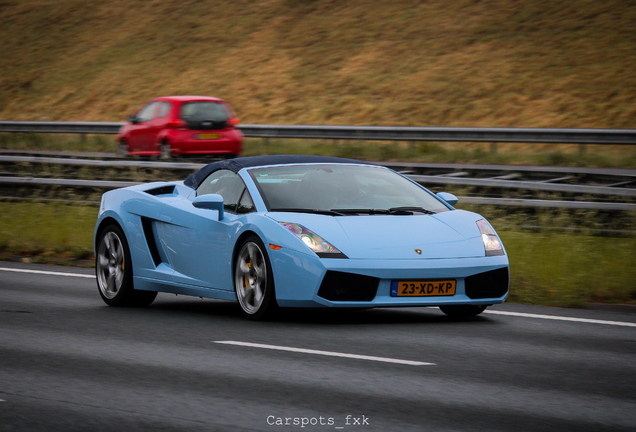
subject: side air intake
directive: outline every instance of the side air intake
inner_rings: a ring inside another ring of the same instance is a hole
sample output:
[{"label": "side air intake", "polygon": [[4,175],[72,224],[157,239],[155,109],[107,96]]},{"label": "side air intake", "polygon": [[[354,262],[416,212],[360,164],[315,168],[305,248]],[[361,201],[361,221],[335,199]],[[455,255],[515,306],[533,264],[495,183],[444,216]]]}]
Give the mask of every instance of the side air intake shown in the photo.
[{"label": "side air intake", "polygon": [[147,190],[145,192],[149,194],[154,196],[165,195],[170,195],[174,193],[175,185],[171,185],[167,186],[163,186]]},{"label": "side air intake", "polygon": [[141,219],[143,231],[145,236],[149,251],[152,257],[155,266],[161,265],[162,260],[160,255],[158,249],[152,226],[152,220],[148,218],[142,217]]}]

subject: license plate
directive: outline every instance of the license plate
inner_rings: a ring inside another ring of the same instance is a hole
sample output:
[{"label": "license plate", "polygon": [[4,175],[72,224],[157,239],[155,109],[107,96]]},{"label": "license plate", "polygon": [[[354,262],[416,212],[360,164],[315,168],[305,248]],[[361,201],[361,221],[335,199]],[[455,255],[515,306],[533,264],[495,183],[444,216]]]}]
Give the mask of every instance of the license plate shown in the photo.
[{"label": "license plate", "polygon": [[220,138],[220,134],[218,133],[202,133],[198,134],[198,139],[207,140],[219,139]]},{"label": "license plate", "polygon": [[391,287],[391,296],[395,297],[406,296],[450,296],[455,295],[456,287],[456,280],[435,280],[433,281],[393,281]]}]

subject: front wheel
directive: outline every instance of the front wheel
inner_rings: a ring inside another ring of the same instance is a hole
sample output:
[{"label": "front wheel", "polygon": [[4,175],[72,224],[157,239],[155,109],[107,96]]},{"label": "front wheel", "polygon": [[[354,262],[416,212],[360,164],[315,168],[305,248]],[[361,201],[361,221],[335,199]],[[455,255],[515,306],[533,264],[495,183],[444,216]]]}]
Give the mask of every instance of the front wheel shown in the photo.
[{"label": "front wheel", "polygon": [[126,140],[123,139],[119,141],[118,153],[120,157],[124,158],[128,156],[128,145],[126,141]]},{"label": "front wheel", "polygon": [[106,304],[113,306],[146,306],[153,302],[157,294],[156,292],[135,290],[133,286],[133,272],[128,244],[124,234],[120,227],[114,224],[107,227],[99,237],[95,266],[97,283],[100,295]]},{"label": "front wheel", "polygon": [[276,301],[272,269],[264,244],[257,236],[249,236],[242,244],[236,259],[234,277],[236,295],[243,314],[247,318],[253,320],[260,320],[273,316],[279,307]]},{"label": "front wheel", "polygon": [[447,315],[453,317],[471,317],[476,316],[482,313],[488,306],[482,305],[450,305],[448,306],[439,306],[440,310]]}]

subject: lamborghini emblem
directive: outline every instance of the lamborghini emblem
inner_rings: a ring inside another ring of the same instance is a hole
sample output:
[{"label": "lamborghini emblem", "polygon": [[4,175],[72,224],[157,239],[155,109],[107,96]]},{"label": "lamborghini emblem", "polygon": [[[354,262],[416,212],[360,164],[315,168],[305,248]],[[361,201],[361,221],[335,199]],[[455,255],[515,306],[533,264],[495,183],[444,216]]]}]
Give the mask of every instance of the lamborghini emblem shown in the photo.
[{"label": "lamborghini emblem", "polygon": [[420,249],[414,249],[415,252],[420,255],[422,254],[422,250]]}]

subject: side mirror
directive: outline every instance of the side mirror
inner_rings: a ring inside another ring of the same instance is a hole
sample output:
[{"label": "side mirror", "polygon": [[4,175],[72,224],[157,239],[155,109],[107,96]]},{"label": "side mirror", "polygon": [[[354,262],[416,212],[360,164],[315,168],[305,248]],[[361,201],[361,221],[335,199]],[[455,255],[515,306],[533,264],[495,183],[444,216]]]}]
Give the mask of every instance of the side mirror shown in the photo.
[{"label": "side mirror", "polygon": [[127,119],[127,121],[133,124],[137,124],[138,122],[137,118],[135,117],[137,116],[128,116]]},{"label": "side mirror", "polygon": [[193,202],[193,206],[200,209],[217,210],[218,212],[218,220],[222,220],[224,216],[224,208],[223,197],[218,194],[207,194],[200,196],[196,197]]},{"label": "side mirror", "polygon": [[450,205],[453,206],[458,203],[458,199],[455,195],[445,192],[441,192],[437,194],[437,196]]}]

